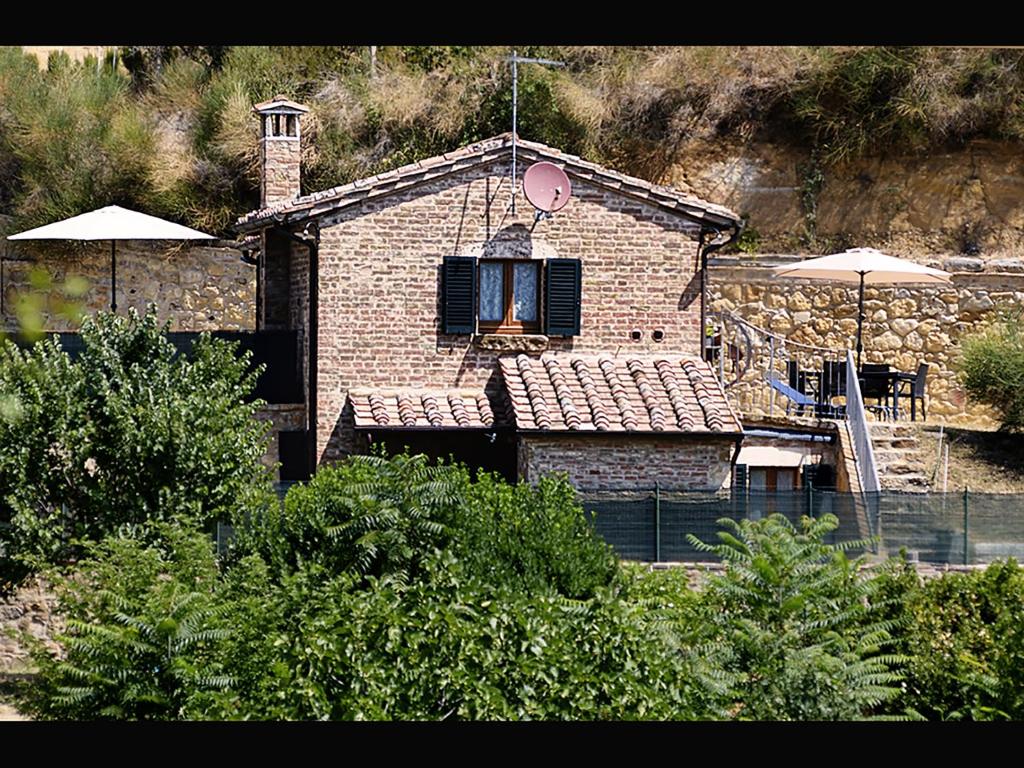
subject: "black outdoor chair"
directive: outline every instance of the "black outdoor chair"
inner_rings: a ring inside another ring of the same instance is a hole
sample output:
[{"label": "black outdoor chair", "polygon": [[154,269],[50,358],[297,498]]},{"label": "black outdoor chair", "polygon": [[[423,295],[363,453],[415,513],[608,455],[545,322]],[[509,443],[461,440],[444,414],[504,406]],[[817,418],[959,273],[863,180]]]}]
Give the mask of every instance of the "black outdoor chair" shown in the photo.
[{"label": "black outdoor chair", "polygon": [[870,406],[865,403],[865,408],[878,414],[884,418],[891,415],[895,418],[890,405],[890,400],[892,392],[889,378],[870,376],[874,373],[890,373],[890,366],[886,364],[864,364],[861,369],[861,374],[869,374],[862,378],[861,389],[862,398],[875,400],[876,404]]},{"label": "black outdoor chair", "polygon": [[929,367],[927,363],[920,363],[916,375],[912,381],[906,380],[900,382],[900,385],[910,385],[910,389],[906,393],[901,387],[900,396],[909,396],[911,399],[911,420],[916,421],[916,402],[919,398],[921,401],[922,419],[926,420],[925,393],[927,373]]},{"label": "black outdoor chair", "polygon": [[847,365],[845,361],[831,361],[825,360],[823,364],[822,391],[821,398],[824,402],[829,402],[834,397],[845,396],[846,392],[846,371]]}]

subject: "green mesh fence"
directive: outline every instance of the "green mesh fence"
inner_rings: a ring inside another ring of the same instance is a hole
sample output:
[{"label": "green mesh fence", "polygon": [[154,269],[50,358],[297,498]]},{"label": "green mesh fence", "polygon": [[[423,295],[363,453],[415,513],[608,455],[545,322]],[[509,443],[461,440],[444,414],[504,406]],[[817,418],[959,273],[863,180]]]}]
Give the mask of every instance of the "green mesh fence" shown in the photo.
[{"label": "green mesh fence", "polygon": [[[939,564],[979,564],[1011,556],[1024,561],[1024,495],[969,493],[926,494],[888,493],[861,495],[812,490],[748,493],[734,497],[659,490],[644,493],[582,496],[581,503],[590,516],[596,531],[625,559],[643,561],[709,561],[716,557],[699,551],[688,541],[688,533],[708,543],[718,543],[719,519],[757,519],[778,512],[797,525],[802,516],[819,517],[829,512],[839,518],[839,527],[828,536],[828,543],[871,541],[866,550],[883,557],[894,556],[905,550],[909,558]],[[854,554],[866,549],[854,548]]]}]

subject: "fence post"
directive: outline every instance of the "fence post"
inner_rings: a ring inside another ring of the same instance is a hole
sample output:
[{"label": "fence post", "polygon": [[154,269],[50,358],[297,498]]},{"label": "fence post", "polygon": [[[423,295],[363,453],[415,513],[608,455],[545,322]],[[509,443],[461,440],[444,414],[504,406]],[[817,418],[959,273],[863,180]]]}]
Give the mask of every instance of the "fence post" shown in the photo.
[{"label": "fence post", "polygon": [[660,485],[658,481],[655,482],[655,562],[661,562],[661,547],[660,524]]},{"label": "fence post", "polygon": [[965,485],[963,493],[963,564],[968,566],[969,562],[968,552],[969,540],[968,532],[969,516],[969,506],[968,497],[969,491],[968,486]]}]

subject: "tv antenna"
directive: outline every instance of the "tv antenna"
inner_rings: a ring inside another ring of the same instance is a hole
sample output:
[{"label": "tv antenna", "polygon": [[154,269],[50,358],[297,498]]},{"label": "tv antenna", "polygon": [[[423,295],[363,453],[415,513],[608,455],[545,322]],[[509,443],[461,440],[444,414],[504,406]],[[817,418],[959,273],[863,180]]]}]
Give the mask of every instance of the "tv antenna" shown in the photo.
[{"label": "tv antenna", "polygon": [[558,67],[564,67],[566,63],[547,59],[528,57],[519,57],[515,48],[508,60],[512,66],[513,83],[512,106],[512,157],[511,180],[511,212],[514,216],[516,209],[517,135],[517,102],[518,80],[518,63],[532,63]]}]

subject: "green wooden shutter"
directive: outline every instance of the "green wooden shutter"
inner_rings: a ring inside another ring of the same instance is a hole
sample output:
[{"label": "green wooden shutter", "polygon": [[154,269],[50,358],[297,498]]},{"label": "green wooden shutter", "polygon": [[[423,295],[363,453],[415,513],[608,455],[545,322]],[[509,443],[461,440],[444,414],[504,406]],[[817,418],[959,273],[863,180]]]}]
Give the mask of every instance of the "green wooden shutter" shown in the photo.
[{"label": "green wooden shutter", "polygon": [[474,334],[476,326],[477,259],[470,257],[444,257],[442,277],[442,312],[443,332],[451,334]]},{"label": "green wooden shutter", "polygon": [[548,335],[561,336],[574,336],[580,334],[581,280],[581,261],[577,259],[552,259],[546,261],[545,276],[545,330]]}]

